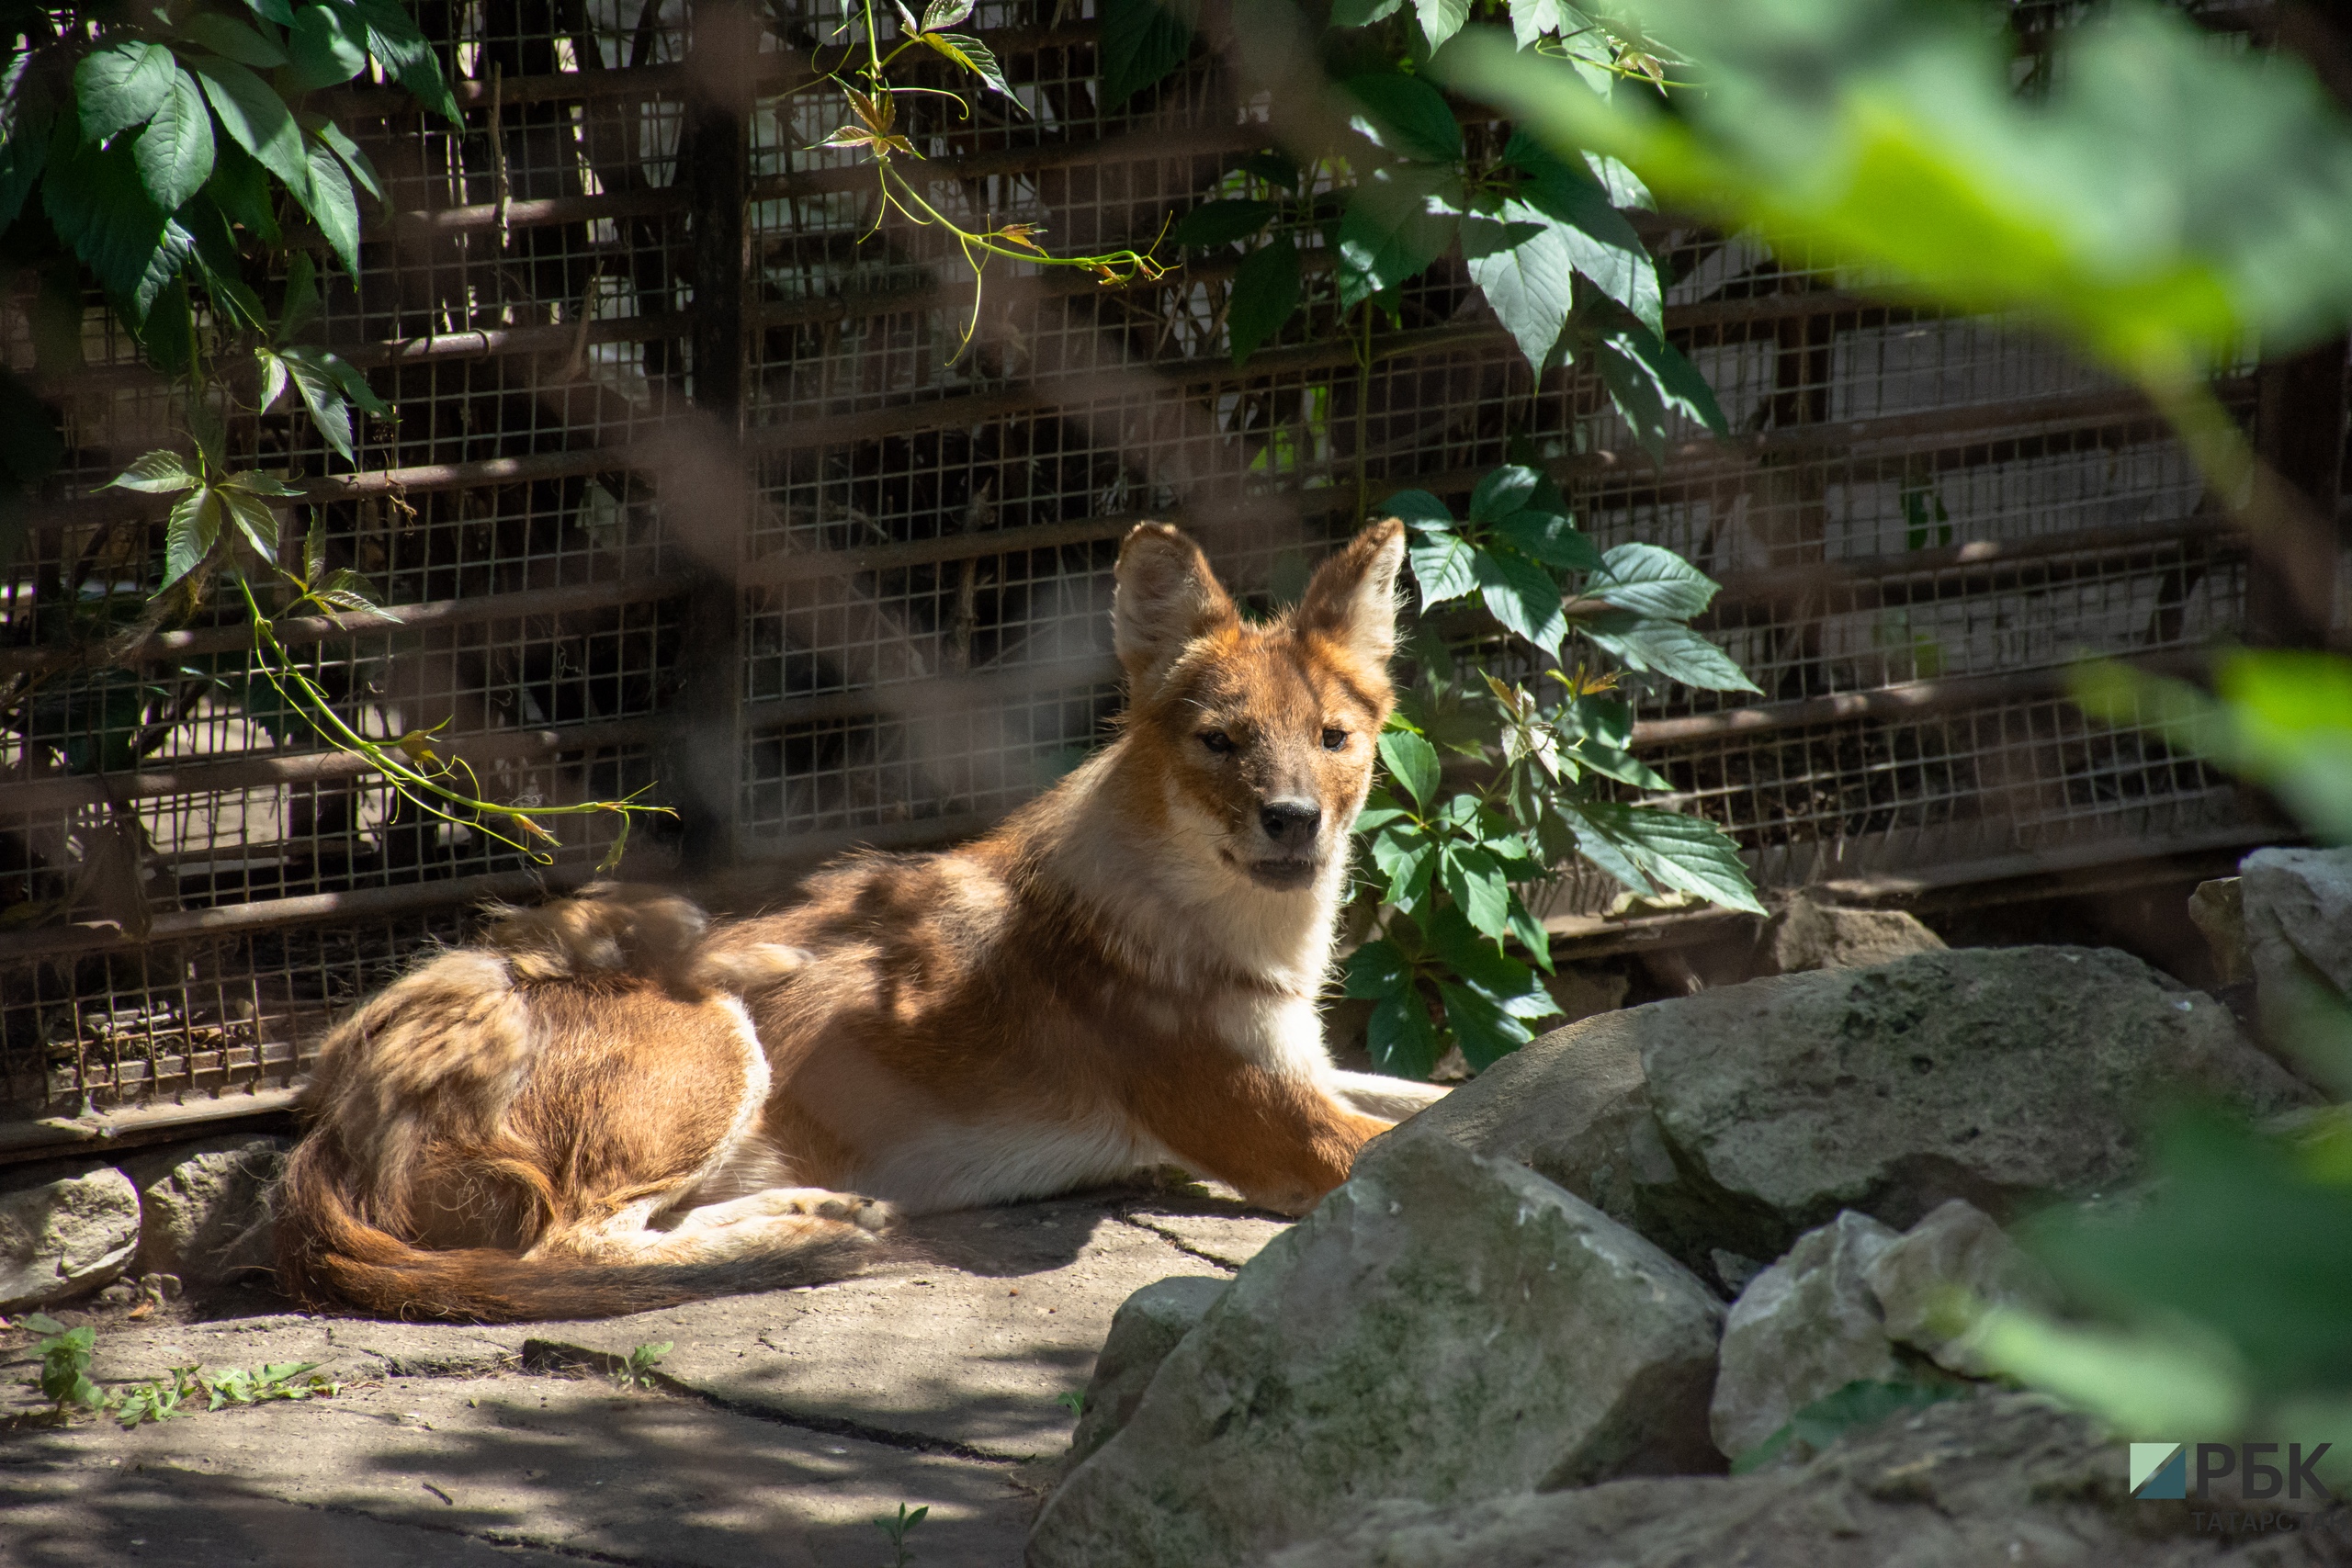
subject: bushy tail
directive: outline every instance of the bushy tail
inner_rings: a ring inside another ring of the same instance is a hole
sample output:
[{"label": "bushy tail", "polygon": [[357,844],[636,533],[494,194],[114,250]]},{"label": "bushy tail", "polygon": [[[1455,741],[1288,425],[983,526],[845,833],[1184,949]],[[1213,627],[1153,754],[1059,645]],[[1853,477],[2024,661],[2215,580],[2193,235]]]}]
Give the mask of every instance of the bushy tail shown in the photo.
[{"label": "bushy tail", "polygon": [[295,1151],[276,1197],[277,1282],[281,1291],[313,1309],[354,1309],[383,1316],[488,1323],[607,1317],[672,1306],[708,1297],[815,1284],[844,1277],[875,1261],[875,1243],[862,1235],[815,1234],[772,1250],[703,1263],[619,1265],[524,1258],[517,1253],[493,1248],[432,1250],[413,1247],[362,1218],[333,1176],[333,1157],[314,1139]]}]

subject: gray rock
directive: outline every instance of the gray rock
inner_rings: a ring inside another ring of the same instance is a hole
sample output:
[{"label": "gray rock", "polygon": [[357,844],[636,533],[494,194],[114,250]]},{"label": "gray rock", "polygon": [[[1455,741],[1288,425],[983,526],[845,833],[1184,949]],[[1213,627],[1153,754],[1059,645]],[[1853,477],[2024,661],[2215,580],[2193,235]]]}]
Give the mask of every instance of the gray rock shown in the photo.
[{"label": "gray rock", "polygon": [[1375,1142],[1366,1157],[1389,1145],[1438,1134],[1475,1153],[1523,1164],[1625,1225],[1646,1231],[1638,1198],[1644,1186],[1672,1182],[1676,1170],[1653,1124],[1640,1055],[1643,1033],[1625,1023],[1635,1012],[1605,1012],[1540,1036]]},{"label": "gray rock", "polygon": [[119,1278],[131,1259],[140,1237],[140,1211],[137,1192],[120,1171],[103,1166],[60,1177],[51,1169],[0,1179],[0,1314],[58,1303],[95,1292]]},{"label": "gray rock", "polygon": [[1176,1276],[1152,1283],[1136,1292],[1118,1307],[1087,1388],[1069,1461],[1072,1468],[1088,1458],[1125,1427],[1165,1359],[1229,1289],[1227,1280],[1196,1276]]},{"label": "gray rock", "polygon": [[2301,1529],[2267,1535],[2258,1542],[2203,1528],[2218,1517],[2199,1501],[2149,1502],[2128,1496],[2126,1451],[2080,1418],[2031,1395],[1998,1393],[1939,1404],[1847,1438],[1803,1466],[1726,1479],[1625,1480],[1566,1493],[1523,1494],[1448,1509],[1408,1501],[1374,1504],[1341,1530],[1269,1558],[1266,1568],[1711,1568],[1736,1563],[1744,1568],[1975,1568],[2022,1563],[2042,1568],[2185,1568],[2258,1562],[2266,1568],[2325,1568],[2352,1559],[2352,1524],[2342,1507],[2302,1515]]},{"label": "gray rock", "polygon": [[2242,878],[2233,877],[2201,882],[2188,899],[2188,914],[2204,938],[2222,985],[2227,986],[2245,984],[2255,978],[2246,936]]},{"label": "gray rock", "polygon": [[1450,1504],[1534,1487],[1582,1484],[1613,1475],[1713,1466],[1703,1422],[1722,1309],[1700,1282],[1657,1249],[1558,1187],[1510,1162],[1475,1157],[1441,1137],[1397,1141],[1361,1160],[1355,1177],[1241,1269],[1227,1294],[1166,1359],[1125,1427],[1069,1477],[1043,1511],[1028,1546],[1034,1568],[1118,1563],[1141,1568],[1215,1568],[1337,1528],[1380,1496]]},{"label": "gray rock", "polygon": [[1849,1211],[1800,1238],[1789,1255],[1757,1275],[1729,1311],[1710,1414],[1710,1427],[1716,1447],[1735,1460],[1776,1432],[1803,1407],[1858,1380],[1893,1381],[1901,1369],[1866,1276],[1871,1266],[1898,1240],[1897,1233],[1865,1215]]},{"label": "gray rock", "polygon": [[141,1235],[135,1266],[142,1272],[175,1274],[189,1284],[206,1284],[271,1268],[273,1256],[268,1194],[292,1143],[271,1135],[207,1140],[124,1160],[123,1168],[141,1191]]},{"label": "gray rock", "polygon": [[2272,849],[2256,850],[2240,863],[2245,941],[2256,985],[2256,1010],[2266,1036],[2291,1051],[2314,1004],[2352,998],[2352,849]]},{"label": "gray rock", "polygon": [[1799,1235],[1849,1207],[1906,1229],[1944,1201],[1963,1197],[2000,1221],[2054,1199],[2109,1191],[2139,1170],[2136,1120],[2156,1095],[2201,1090],[2260,1116],[2312,1101],[2313,1093],[2243,1038],[2224,1007],[2117,951],[2047,947],[1959,950],[1918,954],[1871,969],[1782,976],[1634,1009],[1575,1027],[1620,1029],[1639,1042],[1651,1110],[1676,1173],[1639,1193],[1645,1230],[1687,1258],[1704,1259],[1714,1247],[1754,1258],[1780,1257]]},{"label": "gray rock", "polygon": [[1794,895],[1766,928],[1762,939],[1767,973],[1781,974],[1867,967],[1919,953],[1945,950],[1944,941],[1915,916],[1905,911],[1849,908],[1825,905],[1803,891]]},{"label": "gray rock", "polygon": [[1954,1200],[1939,1207],[1866,1264],[1864,1279],[1883,1316],[1886,1336],[1919,1350],[1948,1370],[1970,1376],[1984,1376],[1988,1370],[1966,1338],[1964,1324],[1954,1320],[1955,1294],[1963,1294],[1982,1305],[2051,1307],[2058,1301],[2055,1281],[1984,1213],[1963,1201]]}]

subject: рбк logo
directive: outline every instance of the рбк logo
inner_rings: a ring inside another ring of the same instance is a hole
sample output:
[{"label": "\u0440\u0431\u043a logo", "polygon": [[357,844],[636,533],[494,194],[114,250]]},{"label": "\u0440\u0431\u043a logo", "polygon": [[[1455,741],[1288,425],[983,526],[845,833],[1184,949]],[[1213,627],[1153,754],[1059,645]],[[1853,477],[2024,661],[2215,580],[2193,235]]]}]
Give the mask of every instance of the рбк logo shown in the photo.
[{"label": "\u0440\u0431\u043a logo", "polygon": [[[2268,1461],[2279,1453],[2281,1444],[2271,1442],[2237,1445],[2200,1443],[2195,1446],[2196,1477],[2193,1496],[2206,1498],[2211,1483],[2238,1473],[2242,1478],[2240,1495],[2246,1499],[2303,1498],[2307,1486],[2317,1501],[2333,1501],[2333,1493],[2313,1474],[2313,1467],[2333,1445],[2319,1443],[2307,1456],[2301,1444],[2284,1445],[2288,1450],[2285,1468]],[[2130,1445],[2129,1473],[2131,1495],[2141,1500],[2177,1500],[2189,1496],[2188,1447],[2180,1443],[2136,1443]]]}]

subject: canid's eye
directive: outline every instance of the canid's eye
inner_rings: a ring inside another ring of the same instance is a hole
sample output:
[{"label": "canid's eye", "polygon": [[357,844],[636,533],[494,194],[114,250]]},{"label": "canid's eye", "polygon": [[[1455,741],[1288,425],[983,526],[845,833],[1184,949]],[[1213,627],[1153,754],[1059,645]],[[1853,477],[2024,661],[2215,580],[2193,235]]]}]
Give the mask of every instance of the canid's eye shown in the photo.
[{"label": "canid's eye", "polygon": [[1233,752],[1234,743],[1231,738],[1221,730],[1204,730],[1198,736],[1202,743],[1212,754],[1224,755]]},{"label": "canid's eye", "polygon": [[1349,737],[1348,732],[1343,729],[1335,728],[1327,728],[1322,731],[1321,739],[1323,747],[1329,750],[1339,750],[1346,746]]}]

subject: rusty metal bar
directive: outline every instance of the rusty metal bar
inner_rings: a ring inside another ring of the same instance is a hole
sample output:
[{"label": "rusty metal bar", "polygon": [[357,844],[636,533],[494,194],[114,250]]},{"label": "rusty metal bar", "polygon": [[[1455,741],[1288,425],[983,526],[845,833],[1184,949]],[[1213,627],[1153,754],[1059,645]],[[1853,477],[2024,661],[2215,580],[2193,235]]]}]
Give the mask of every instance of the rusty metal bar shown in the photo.
[{"label": "rusty metal bar", "polygon": [[[684,592],[691,583],[684,577],[660,576],[389,606],[341,621],[321,615],[275,620],[272,626],[280,644],[295,645],[531,616],[576,614],[661,600]],[[0,650],[0,677],[70,667],[156,661],[238,650],[252,646],[251,626],[241,625],[159,633],[130,649]]]},{"label": "rusty metal bar", "polygon": [[[252,752],[134,773],[61,775],[0,783],[0,818],[105,804],[108,801],[221,793],[356,777],[377,771],[368,758],[349,751],[334,750],[300,753]],[[676,728],[675,721],[657,716],[546,728],[485,731],[435,737],[435,750],[474,763],[546,761],[568,752],[647,743],[665,738]]]},{"label": "rusty metal bar", "polygon": [[0,939],[0,964],[94,953],[150,948],[172,942],[244,934],[290,926],[399,916],[464,905],[534,897],[577,886],[594,879],[593,867],[556,866],[535,871],[493,874],[393,886],[309,895],[193,911],[167,912],[154,917],[143,939],[130,938],[113,926],[78,925],[21,932]]},{"label": "rusty metal bar", "polygon": [[[1645,750],[1699,741],[1727,739],[1792,728],[1867,719],[1898,720],[2019,698],[2060,696],[2068,690],[2074,672],[2071,665],[1991,675],[1930,679],[1866,690],[1703,714],[1637,722],[1633,729],[1633,746]],[[2203,669],[2208,661],[2202,654],[2177,654],[2130,660],[2136,669],[2185,675]]]}]

